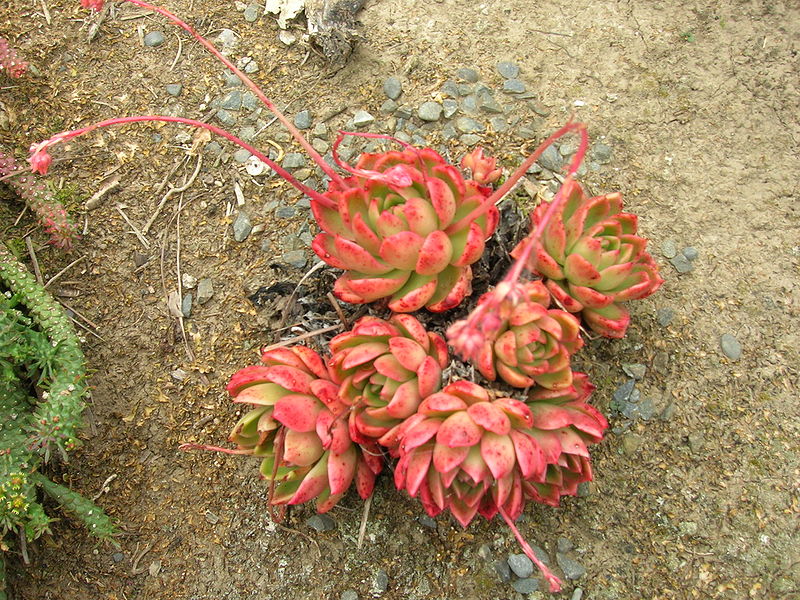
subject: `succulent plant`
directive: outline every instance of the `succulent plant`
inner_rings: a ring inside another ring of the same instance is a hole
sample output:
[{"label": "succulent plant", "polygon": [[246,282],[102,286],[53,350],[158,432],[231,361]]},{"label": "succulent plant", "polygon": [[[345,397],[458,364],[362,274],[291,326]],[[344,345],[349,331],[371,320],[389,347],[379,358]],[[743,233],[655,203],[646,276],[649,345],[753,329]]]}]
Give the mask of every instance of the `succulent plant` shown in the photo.
[{"label": "succulent plant", "polygon": [[447,347],[441,336],[427,331],[415,317],[407,314],[395,314],[388,321],[367,315],[356,322],[352,329],[333,338],[330,343],[332,357],[328,365],[334,381],[340,384],[339,398],[352,407],[349,419],[350,434],[353,440],[362,443],[376,440],[393,427],[414,413],[422,400],[440,389],[443,369],[448,363]]},{"label": "succulent plant", "polygon": [[[621,303],[629,300],[645,298],[656,291],[663,283],[654,260],[645,250],[646,240],[636,235],[637,219],[635,215],[622,212],[622,198],[619,192],[587,199],[581,186],[572,179],[566,179],[561,192],[563,201],[543,230],[541,238],[531,253],[528,265],[530,269],[546,278],[546,286],[557,302],[570,313],[580,313],[587,326],[600,335],[615,338],[623,337],[630,320],[629,312]],[[540,204],[534,211],[532,217],[534,229],[544,216],[550,205]],[[521,251],[521,244],[530,243],[527,238],[511,253],[516,257]]]},{"label": "succulent plant", "polygon": [[464,156],[461,162],[462,169],[469,169],[474,180],[481,185],[488,185],[497,181],[501,177],[502,170],[496,166],[496,158],[492,157],[485,157],[483,148],[477,147],[470,153]]},{"label": "succulent plant", "polygon": [[408,149],[378,154],[363,154],[352,171],[357,174],[338,181],[333,180],[324,195],[328,204],[312,198],[312,211],[322,231],[314,240],[312,246],[317,255],[328,264],[346,271],[336,282],[334,294],[343,301],[359,304],[389,298],[389,308],[396,312],[412,312],[425,307],[436,313],[455,307],[471,291],[472,265],[481,256],[487,238],[493,233],[500,216],[494,205],[484,206],[492,191],[473,180],[465,180],[459,171],[431,149]]},{"label": "succulent plant", "polygon": [[[570,386],[572,381],[570,358],[583,344],[580,334],[579,322],[574,316],[560,309],[549,309],[551,297],[544,284],[537,280],[518,284],[516,296],[502,301],[494,313],[501,319],[495,339],[486,339],[474,359],[477,369],[490,381],[496,380],[498,376],[513,387],[526,388],[535,384],[552,389],[558,389]],[[478,304],[493,301],[491,290],[478,300]]]},{"label": "succulent plant", "polygon": [[252,404],[256,406],[242,417],[231,432],[230,440],[238,445],[238,450],[228,452],[262,457],[260,474],[271,483],[270,505],[299,504],[315,499],[318,512],[325,512],[335,505],[354,481],[361,497],[366,498],[372,493],[375,477],[382,467],[382,454],[376,444],[354,444],[349,435],[347,421],[348,406],[338,399],[338,386],[330,378],[326,365],[317,353],[303,345],[289,349],[281,348],[263,352],[262,359],[264,365],[247,367],[234,374],[228,386],[234,402]]},{"label": "succulent plant", "polygon": [[566,495],[576,496],[579,483],[592,480],[591,463],[587,446],[601,441],[608,424],[604,416],[587,402],[595,388],[584,373],[574,372],[572,379],[572,385],[567,389],[555,390],[539,387],[530,391],[526,404],[532,415],[534,425],[530,433],[542,451],[547,468],[543,480],[529,479],[522,483],[526,497],[542,503],[558,507],[560,497]]}]

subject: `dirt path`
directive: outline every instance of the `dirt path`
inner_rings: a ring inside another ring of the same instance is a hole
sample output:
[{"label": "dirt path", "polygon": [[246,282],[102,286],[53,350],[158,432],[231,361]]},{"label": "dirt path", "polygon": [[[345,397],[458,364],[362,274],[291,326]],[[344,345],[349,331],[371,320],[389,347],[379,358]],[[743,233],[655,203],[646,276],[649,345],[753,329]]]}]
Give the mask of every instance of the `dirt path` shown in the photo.
[{"label": "dirt path", "polygon": [[[476,68],[487,86],[501,85],[497,61],[516,62],[541,114],[523,113],[539,139],[559,127],[573,111],[612,152],[609,162],[585,177],[592,192],[622,190],[628,210],[637,214],[667,281],[659,294],[637,305],[628,339],[591,342],[582,363],[598,387],[595,403],[608,413],[615,389],[626,379],[620,365],[639,362],[648,368],[637,388],[658,415],[645,423],[613,415],[609,437],[594,453],[595,482],[587,496],[567,500],[562,508],[530,507],[520,527],[525,535],[555,558],[559,536],[575,545],[569,554],[587,573],[565,586],[592,600],[654,598],[800,598],[798,415],[800,220],[797,207],[800,94],[800,11],[792,2],[616,2],[507,0],[467,3],[452,0],[369,2],[361,17],[364,40],[344,70],[332,72],[302,44],[282,46],[271,17],[248,24],[230,3],[195,0],[167,5],[213,37],[227,27],[242,37],[233,57],[252,56],[261,66],[255,77],[290,115],[309,107],[316,117],[344,109],[329,125],[340,126],[360,108],[379,116],[383,80],[394,74],[403,81],[402,102],[414,107],[434,97],[460,66]],[[519,550],[501,523],[475,523],[465,532],[443,517],[430,528],[416,502],[394,493],[387,477],[377,487],[363,550],[355,550],[362,505],[353,497],[332,513],[336,529],[319,533],[307,525],[312,509],[293,510],[287,530],[270,524],[255,465],[235,458],[177,452],[180,442],[221,443],[237,416],[223,390],[230,373],[256,360],[255,348],[274,339],[274,320],[245,297],[277,281],[298,279],[303,269],[277,270],[270,265],[304,244],[310,221],[303,204],[284,184],[246,177],[235,162],[206,157],[180,211],[181,271],[214,281],[214,295],[186,320],[195,360],[190,360],[162,299],[175,285],[177,226],[172,203],[148,235],[149,249],[135,239],[116,206],[141,227],[153,212],[156,188],[191,144],[173,128],[135,128],[95,135],[70,149],[52,172],[88,196],[115,167],[123,188],[88,217],[89,230],[76,252],[87,257],[61,289],[80,293],[67,301],[98,326],[99,338],[86,334],[94,395],[85,445],[62,474],[72,486],[93,497],[110,476],[109,490],[98,499],[125,528],[120,550],[94,544],[70,521],[54,522],[53,533],[30,549],[33,565],[10,564],[13,597],[21,599],[338,599],[349,589],[360,598],[521,598],[495,574],[494,563]],[[118,114],[166,112],[194,117],[207,115],[212,99],[225,93],[217,66],[192,45],[155,17],[131,18],[130,6],[105,21],[94,43],[86,43],[86,14],[73,1],[47,0],[52,23],[48,25],[37,0],[11,0],[0,11],[0,36],[8,37],[42,74],[0,89],[0,145],[17,151],[63,128]],[[233,181],[240,181],[253,224],[266,226],[240,243],[233,240],[226,207],[236,204]],[[512,131],[483,140],[509,166],[519,163],[528,144]],[[679,274],[665,255],[670,247],[698,249],[690,273]],[[741,342],[742,356],[736,362],[722,355],[719,338],[726,332]],[[165,32],[160,47],[140,47],[138,27]],[[41,259],[51,275],[72,260],[43,249]],[[195,169],[194,157],[175,171],[178,183]],[[291,150],[274,125],[263,136]],[[16,207],[1,214],[4,232],[17,216]],[[19,238],[31,224],[25,220],[6,235]],[[439,125],[419,131],[438,144]],[[176,82],[184,87],[176,98],[163,90]],[[465,152],[456,140],[450,144],[454,158]],[[379,590],[382,570],[389,578],[385,593]]]}]

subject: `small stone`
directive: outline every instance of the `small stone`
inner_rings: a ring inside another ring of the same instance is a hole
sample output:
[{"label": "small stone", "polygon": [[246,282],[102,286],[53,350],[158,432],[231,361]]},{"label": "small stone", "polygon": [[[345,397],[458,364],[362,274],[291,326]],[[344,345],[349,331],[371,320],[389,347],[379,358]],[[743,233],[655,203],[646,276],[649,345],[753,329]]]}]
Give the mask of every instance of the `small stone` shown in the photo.
[{"label": "small stone", "polygon": [[329,516],[325,514],[316,514],[306,520],[306,524],[317,531],[322,532],[335,529],[336,525],[335,521]]},{"label": "small stone", "polygon": [[451,99],[446,99],[442,101],[443,111],[443,116],[446,118],[451,118],[455,114],[458,109],[458,104],[455,100]]},{"label": "small stone", "polygon": [[655,355],[653,361],[653,368],[657,373],[662,374],[666,373],[667,369],[669,365],[669,354],[665,351],[658,351]]},{"label": "small stone", "polygon": [[324,123],[318,123],[314,128],[312,134],[317,137],[323,138],[327,137],[328,131],[327,125]]},{"label": "small stone", "polygon": [[223,71],[223,80],[225,87],[233,88],[242,86],[242,82],[240,78],[232,72],[228,71]]},{"label": "small stone", "polygon": [[705,445],[705,440],[704,435],[700,432],[695,431],[688,435],[688,443],[691,451],[696,454],[701,452]]},{"label": "small stone", "polygon": [[385,94],[389,99],[393,100],[397,100],[402,93],[402,81],[397,77],[393,76],[386,79],[383,84],[383,90]]},{"label": "small stone", "polygon": [[698,526],[696,522],[691,521],[679,522],[679,529],[682,534],[692,536],[696,534],[698,530]]},{"label": "small stone", "polygon": [[529,594],[538,590],[539,586],[539,582],[537,579],[529,578],[524,578],[513,581],[511,584],[515,591],[522,594]]},{"label": "small stone", "polygon": [[182,84],[167,84],[165,87],[167,93],[174,97],[179,96],[182,90]]},{"label": "small stone", "polygon": [[122,552],[117,552],[112,555],[113,562],[118,563],[124,560],[125,556]]},{"label": "small stone", "polygon": [[517,64],[510,62],[499,62],[496,66],[498,73],[503,77],[507,79],[513,79],[518,77],[520,72],[519,67]]},{"label": "small stone", "polygon": [[699,251],[695,248],[690,246],[691,247],[685,247],[682,251],[683,256],[688,260],[693,261],[697,259],[699,255]]},{"label": "small stone", "polygon": [[455,126],[458,131],[465,134],[483,132],[485,129],[483,125],[474,119],[467,117],[461,117],[455,120]]},{"label": "small stone", "polygon": [[227,93],[220,101],[220,108],[228,110],[237,111],[241,109],[243,96],[242,91],[238,89],[236,89]]},{"label": "small stone", "polygon": [[308,168],[302,168],[297,170],[294,174],[296,178],[300,181],[304,181],[309,178],[312,174],[312,170]]},{"label": "small stone", "polygon": [[215,141],[211,141],[211,142],[205,145],[204,152],[211,155],[215,156],[219,155],[222,151],[222,147],[219,143]]},{"label": "small stone", "polygon": [[458,85],[452,80],[447,80],[443,85],[440,91],[443,96],[447,96],[452,98],[456,98],[460,96]]},{"label": "small stone", "polygon": [[287,153],[284,158],[281,164],[284,168],[288,169],[301,168],[306,166],[306,160],[305,156],[301,153],[296,153]]},{"label": "small stone", "polygon": [[387,588],[388,590],[389,578],[387,573],[384,569],[380,569],[375,573],[372,584],[373,593],[380,595],[386,592]]},{"label": "small stone", "polygon": [[510,568],[517,577],[524,578],[530,577],[533,573],[534,567],[533,563],[529,557],[522,553],[518,554],[514,554],[510,555],[507,561]]},{"label": "small stone", "polygon": [[197,302],[202,305],[209,301],[213,296],[214,293],[212,280],[209,278],[204,278],[199,280],[197,288]]},{"label": "small stone", "polygon": [[635,379],[632,378],[627,380],[614,391],[613,398],[613,402],[620,405],[629,401],[634,390],[635,384]]},{"label": "small stone", "polygon": [[246,7],[243,14],[245,21],[251,23],[255,22],[258,18],[261,11],[261,7],[255,4],[251,4]]},{"label": "small stone", "polygon": [[527,88],[524,82],[518,79],[510,79],[503,82],[503,91],[507,93],[514,94],[520,94],[526,92]]},{"label": "small stone", "polygon": [[583,594],[583,590],[580,588],[576,588],[573,592],[571,599],[572,600],[582,600]]},{"label": "small stone", "polygon": [[543,563],[547,566],[550,566],[550,559],[548,555],[543,548],[533,544],[530,544],[531,548],[533,551],[535,556]]},{"label": "small stone", "polygon": [[511,570],[507,562],[508,561],[498,560],[493,563],[493,567],[498,577],[502,583],[507,583],[511,581]]},{"label": "small stone", "polygon": [[410,109],[406,106],[399,106],[395,111],[394,115],[398,120],[407,120],[412,118],[413,114]]},{"label": "small stone", "polygon": [[694,267],[691,261],[690,261],[682,254],[677,254],[674,258],[670,259],[670,262],[677,272],[683,274],[688,273],[692,271]]},{"label": "small stone", "polygon": [[253,93],[249,91],[244,91],[242,98],[242,107],[248,111],[252,111],[260,107],[260,102],[257,97]]},{"label": "small stone", "polygon": [[470,83],[477,83],[480,79],[480,75],[478,71],[472,68],[468,68],[464,67],[457,70],[456,75],[457,78]]},{"label": "small stone", "polygon": [[559,152],[563,157],[567,158],[573,155],[577,150],[579,146],[578,142],[569,140],[562,143],[559,147]]},{"label": "small stone", "polygon": [[436,530],[438,525],[434,519],[427,515],[423,515],[418,518],[419,523],[425,527]]},{"label": "small stone", "polygon": [[645,365],[638,363],[632,363],[628,364],[623,364],[622,368],[625,373],[636,380],[641,380],[644,378],[647,369]]},{"label": "small stone", "polygon": [[279,206],[275,212],[275,216],[278,218],[286,219],[295,217],[296,211],[295,206]]},{"label": "small stone", "polygon": [[623,436],[621,445],[622,453],[626,455],[631,455],[635,453],[641,445],[642,441],[642,437],[636,434],[628,433]]},{"label": "small stone", "polygon": [[662,421],[668,421],[672,419],[676,411],[676,406],[674,402],[670,402],[662,411],[659,417]]},{"label": "small stone", "polygon": [[312,147],[319,153],[323,155],[329,151],[330,145],[324,140],[318,138],[314,138],[311,143]]},{"label": "small stone", "polygon": [[206,510],[204,515],[206,520],[211,524],[217,524],[220,520],[218,516],[214,513],[209,510]]},{"label": "small stone", "polygon": [[149,47],[157,47],[163,44],[165,39],[163,33],[159,31],[154,31],[146,34],[143,39],[145,45]]},{"label": "small stone", "polygon": [[675,257],[678,254],[676,240],[668,239],[662,243],[661,248],[662,253],[664,257],[670,259]]},{"label": "small stone", "polygon": [[543,167],[552,172],[559,172],[563,164],[562,158],[556,147],[550,144],[544,151],[537,162]]},{"label": "small stone", "polygon": [[578,497],[588,497],[591,493],[591,486],[590,482],[582,482],[578,485],[577,492]]},{"label": "small stone", "polygon": [[581,564],[562,553],[557,553],[556,558],[559,566],[567,579],[576,580],[582,577],[586,573],[586,569]]},{"label": "small stone", "polygon": [[364,127],[374,122],[375,118],[368,112],[364,110],[358,110],[355,114],[353,118],[353,122],[354,126],[359,127]]},{"label": "small stone", "polygon": [[557,548],[558,552],[565,553],[569,552],[574,549],[574,544],[568,539],[562,536],[557,539]]},{"label": "small stone", "polygon": [[592,155],[595,161],[601,164],[606,164],[611,162],[612,156],[612,148],[606,144],[598,143],[593,146],[592,151]]},{"label": "small stone", "polygon": [[459,96],[466,96],[474,92],[477,86],[473,86],[472,84],[466,83],[459,83],[457,86]]},{"label": "small stone", "polygon": [[243,242],[249,235],[252,230],[252,225],[248,215],[243,211],[239,211],[232,225],[234,239],[238,242]]},{"label": "small stone", "polygon": [[162,567],[162,564],[160,560],[157,560],[150,563],[148,571],[151,577],[155,577],[159,574]]},{"label": "small stone", "polygon": [[236,124],[237,119],[235,115],[228,111],[223,109],[216,110],[215,116],[223,125],[228,126],[232,126]]},{"label": "small stone", "polygon": [[303,110],[296,114],[294,119],[294,123],[297,128],[303,130],[309,129],[312,124],[312,119],[311,114],[309,110]]},{"label": "small stone", "polygon": [[482,544],[478,550],[478,554],[482,559],[486,560],[490,558],[492,553],[491,548],[488,544]]},{"label": "small stone", "polygon": [[340,600],[358,600],[358,595],[356,591],[352,590],[346,590],[340,595]]},{"label": "small stone", "polygon": [[251,142],[255,139],[257,132],[255,127],[247,125],[239,129],[239,136],[243,141],[247,142]]},{"label": "small stone", "polygon": [[461,101],[461,108],[463,112],[470,114],[476,114],[478,111],[478,100],[477,96],[473,95],[466,95]]},{"label": "small stone", "polygon": [[233,158],[237,163],[242,164],[246,163],[252,155],[248,150],[242,148],[233,153]]},{"label": "small stone", "polygon": [[397,102],[391,99],[387,99],[380,107],[379,112],[383,115],[390,115],[396,111],[399,106]]},{"label": "small stone", "polygon": [[458,137],[458,133],[452,123],[446,123],[442,128],[441,136],[443,140],[448,141],[454,139]]},{"label": "small stone", "polygon": [[283,254],[282,261],[288,264],[294,268],[301,269],[305,267],[307,263],[306,255],[304,250],[293,250]]},{"label": "small stone", "polygon": [[189,318],[191,315],[193,299],[192,293],[187,293],[182,297],[181,308],[181,312],[184,318]]},{"label": "small stone", "polygon": [[466,146],[470,147],[480,143],[481,137],[475,134],[464,134],[459,137],[459,141]]},{"label": "small stone", "polygon": [[224,54],[229,54],[238,44],[239,39],[235,32],[229,29],[223,29],[217,37],[215,41],[223,47],[222,52]]},{"label": "small stone", "polygon": [[498,103],[490,92],[487,91],[480,94],[478,98],[478,107],[485,112],[497,114],[503,114],[503,107]]},{"label": "small stone", "polygon": [[732,334],[726,333],[720,337],[720,345],[723,353],[730,359],[737,362],[741,357],[742,351],[741,343]]},{"label": "small stone", "polygon": [[675,316],[675,312],[672,308],[663,308],[657,309],[656,314],[656,319],[659,325],[663,327],[667,327],[670,323],[671,324]]},{"label": "small stone", "polygon": [[419,107],[418,112],[419,118],[427,122],[433,122],[439,120],[443,109],[442,105],[437,102],[430,101],[422,103]]}]

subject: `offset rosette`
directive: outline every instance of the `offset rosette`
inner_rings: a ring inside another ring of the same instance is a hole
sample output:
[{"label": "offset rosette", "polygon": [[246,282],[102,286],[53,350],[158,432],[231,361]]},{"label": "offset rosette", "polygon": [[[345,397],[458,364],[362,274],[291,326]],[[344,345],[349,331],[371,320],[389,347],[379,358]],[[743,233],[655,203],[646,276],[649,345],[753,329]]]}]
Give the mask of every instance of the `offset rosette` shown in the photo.
[{"label": "offset rosette", "polygon": [[[546,285],[558,303],[567,311],[580,314],[589,328],[603,336],[615,338],[623,337],[630,320],[629,312],[621,303],[630,300],[645,298],[656,291],[663,283],[654,260],[645,250],[647,241],[637,235],[637,216],[622,212],[622,198],[619,192],[587,199],[579,184],[568,178],[562,188],[564,203],[558,207],[544,230],[529,259],[530,269],[546,278]],[[534,230],[542,220],[550,205],[540,204],[534,211],[532,217]],[[511,254],[516,257],[520,251],[519,245]]]},{"label": "offset rosette", "polygon": [[529,479],[522,484],[527,498],[557,507],[560,497],[566,495],[577,495],[578,484],[593,479],[588,446],[601,441],[608,424],[604,416],[587,402],[595,387],[590,383],[586,374],[574,372],[572,386],[566,389],[554,390],[538,387],[531,391],[526,403],[532,415],[534,427],[529,431],[542,452],[547,467],[544,479]]},{"label": "offset rosette", "polygon": [[478,512],[490,519],[501,509],[513,519],[521,515],[525,499],[522,484],[525,479],[544,481],[546,466],[542,452],[530,432],[533,422],[531,411],[523,402],[509,398],[492,399],[488,391],[476,384],[461,379],[423,400],[417,413],[381,438],[380,443],[395,449],[400,458],[395,471],[395,483],[398,489],[404,489],[413,497],[419,496],[425,510],[432,517],[448,509],[465,528]]},{"label": "offset rosette", "polygon": [[363,442],[375,441],[400,422],[414,414],[422,400],[440,389],[442,372],[448,361],[446,344],[439,335],[426,331],[415,317],[405,314],[395,314],[388,321],[370,316],[361,318],[350,331],[338,335],[329,342],[332,355],[329,365],[333,380],[340,384],[339,396],[342,401],[352,407],[349,420],[351,437],[356,441]]},{"label": "offset rosette", "polygon": [[486,239],[494,232],[500,215],[493,205],[479,211],[492,191],[473,180],[465,180],[459,171],[431,149],[409,149],[375,154],[363,154],[352,171],[357,174],[338,182],[332,180],[324,196],[335,203],[335,209],[312,198],[312,211],[323,232],[317,235],[312,246],[317,255],[328,264],[346,271],[336,282],[334,292],[340,300],[357,304],[389,298],[389,308],[396,312],[412,312],[425,307],[436,313],[457,306],[471,290],[471,265],[482,256]]},{"label": "offset rosette", "polygon": [[[552,389],[568,388],[572,382],[570,358],[583,344],[580,334],[579,322],[574,316],[560,309],[549,309],[550,295],[542,281],[530,281],[518,285],[520,297],[504,301],[495,313],[500,316],[501,322],[496,339],[485,341],[474,361],[479,371],[490,381],[496,380],[498,376],[513,387],[526,388],[535,384]],[[492,291],[479,298],[479,304],[492,301]]]},{"label": "offset rosette", "polygon": [[338,399],[338,386],[331,380],[325,364],[316,352],[304,346],[277,349],[266,352],[261,357],[266,366],[250,366],[234,374],[227,388],[235,402],[256,405],[234,427],[229,440],[239,445],[237,453],[263,457],[260,469],[261,475],[273,483],[270,500],[271,505],[300,504],[315,499],[318,512],[325,512],[335,505],[354,481],[361,497],[366,498],[372,493],[375,477],[382,468],[381,451],[375,444],[354,444],[350,438],[347,425],[347,406]]}]

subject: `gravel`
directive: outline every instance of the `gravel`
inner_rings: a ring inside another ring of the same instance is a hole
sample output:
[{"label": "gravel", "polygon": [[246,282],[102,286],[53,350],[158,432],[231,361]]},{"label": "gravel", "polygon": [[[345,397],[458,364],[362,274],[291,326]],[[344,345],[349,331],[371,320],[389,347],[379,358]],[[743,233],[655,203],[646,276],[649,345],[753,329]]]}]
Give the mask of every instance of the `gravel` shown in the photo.
[{"label": "gravel", "polygon": [[299,250],[292,250],[283,254],[281,260],[294,268],[301,269],[305,267],[307,263],[306,251],[297,249]]},{"label": "gravel", "polygon": [[294,153],[287,153],[284,157],[282,162],[282,166],[287,169],[301,168],[307,165],[305,155],[301,153]]},{"label": "gravel", "polygon": [[509,583],[511,580],[511,570],[507,562],[508,561],[498,560],[493,563],[493,568],[499,579],[503,583]]},{"label": "gravel", "polygon": [[734,361],[738,361],[741,357],[742,353],[742,348],[740,343],[736,337],[729,333],[724,333],[720,339],[720,344],[722,351],[725,355],[725,356]]},{"label": "gravel", "polygon": [[579,563],[565,554],[563,553],[556,553],[556,559],[558,564],[567,579],[576,580],[582,577],[586,573],[586,569]]},{"label": "gravel", "polygon": [[697,249],[693,247],[689,246],[690,247],[685,247],[682,251],[683,256],[689,261],[693,261],[697,259],[699,255],[699,253]]},{"label": "gravel", "polygon": [[675,311],[671,308],[661,308],[656,311],[656,319],[659,325],[663,327],[666,327],[671,324],[675,316]]},{"label": "gravel", "polygon": [[222,109],[216,110],[215,116],[220,123],[227,127],[232,126],[236,124],[237,120],[236,116],[229,111]]},{"label": "gravel", "polygon": [[336,523],[330,516],[323,514],[316,514],[306,520],[306,524],[317,531],[322,532],[332,530],[336,528]]},{"label": "gravel", "polygon": [[228,110],[237,111],[242,108],[243,96],[242,91],[238,89],[234,89],[226,94],[220,101],[219,107]]},{"label": "gravel", "polygon": [[538,579],[526,578],[516,580],[511,584],[515,591],[522,594],[529,594],[538,590],[539,588],[539,583]]},{"label": "gravel", "polygon": [[670,260],[670,262],[677,272],[683,274],[691,272],[694,268],[694,266],[690,260],[686,258],[685,254],[678,254]]},{"label": "gravel", "polygon": [[358,595],[356,591],[352,590],[346,590],[340,595],[340,600],[358,600]]},{"label": "gravel", "polygon": [[243,242],[250,234],[252,230],[252,225],[248,214],[244,211],[239,211],[232,225],[234,239],[238,242]]},{"label": "gravel", "polygon": [[255,22],[258,18],[262,8],[255,4],[251,4],[246,7],[243,14],[245,21],[251,23]]},{"label": "gravel", "polygon": [[477,83],[480,79],[480,73],[476,70],[472,68],[459,68],[456,73],[456,77],[461,80],[471,83]]},{"label": "gravel", "polygon": [[418,518],[418,520],[421,525],[430,529],[437,530],[437,524],[434,519],[427,515],[423,515]]},{"label": "gravel", "polygon": [[557,539],[557,548],[558,552],[566,553],[574,549],[574,544],[568,539],[562,536]]},{"label": "gravel", "polygon": [[526,84],[522,81],[518,79],[508,79],[503,84],[503,91],[508,93],[515,94],[520,94],[526,92],[527,90]]},{"label": "gravel", "polygon": [[203,278],[199,280],[197,288],[197,302],[202,305],[209,301],[213,296],[214,293],[212,280],[209,278]]},{"label": "gravel", "polygon": [[677,243],[671,239],[667,239],[662,243],[661,247],[661,251],[664,257],[670,259],[674,258],[678,252],[677,247]]},{"label": "gravel", "polygon": [[446,99],[442,101],[443,113],[444,118],[450,118],[457,112],[458,108],[458,104],[455,100],[451,99]]},{"label": "gravel", "polygon": [[312,125],[312,118],[311,114],[309,110],[302,110],[295,115],[294,122],[295,126],[299,129],[303,130],[310,129]]},{"label": "gravel", "polygon": [[234,161],[240,164],[246,163],[249,159],[251,155],[250,151],[242,148],[233,153],[233,157]]},{"label": "gravel", "polygon": [[518,77],[520,71],[519,66],[512,62],[504,62],[506,61],[497,63],[496,68],[499,74],[503,77],[507,79],[513,79]]},{"label": "gravel", "polygon": [[612,158],[612,148],[606,144],[598,143],[593,146],[592,151],[592,156],[594,160],[601,164],[606,164],[610,162]]},{"label": "gravel", "polygon": [[638,363],[632,363],[628,364],[623,364],[622,367],[623,371],[630,377],[634,378],[636,380],[642,380],[646,374],[647,368],[645,365]]},{"label": "gravel", "polygon": [[182,89],[182,84],[166,84],[165,88],[168,94],[174,97],[180,96]]},{"label": "gravel", "polygon": [[193,299],[193,293],[186,293],[183,297],[181,304],[181,312],[184,318],[189,318],[191,315]]},{"label": "gravel", "polygon": [[543,152],[538,161],[541,166],[553,172],[559,172],[563,164],[563,160],[555,145],[549,145]]},{"label": "gravel", "polygon": [[458,131],[465,134],[483,132],[486,128],[476,120],[469,117],[459,117],[455,122],[455,126]]},{"label": "gravel", "polygon": [[353,125],[356,127],[364,127],[374,122],[375,121],[375,117],[368,112],[364,110],[358,110],[355,114],[353,118]]},{"label": "gravel", "polygon": [[630,378],[617,388],[613,394],[613,402],[619,405],[629,402],[634,391],[636,381],[632,378]]},{"label": "gravel", "polygon": [[383,84],[383,91],[388,98],[392,100],[397,100],[402,93],[402,84],[401,80],[397,77],[392,76],[386,79]]},{"label": "gravel", "polygon": [[507,561],[509,567],[517,577],[524,578],[530,577],[533,573],[534,569],[533,563],[529,557],[522,553],[518,554],[514,554],[510,555]]},{"label": "gravel", "polygon": [[293,206],[284,206],[277,207],[275,214],[276,218],[280,218],[285,219],[293,218],[296,214],[296,208]]},{"label": "gravel", "polygon": [[149,47],[157,47],[163,44],[165,40],[164,34],[159,31],[153,31],[146,34],[143,39],[144,44]]},{"label": "gravel", "polygon": [[582,600],[583,594],[583,590],[580,588],[576,588],[573,592],[572,597],[571,595],[571,600]]},{"label": "gravel", "polygon": [[418,115],[423,121],[430,122],[438,121],[442,113],[443,107],[437,102],[429,101],[421,104],[418,110]]},{"label": "gravel", "polygon": [[387,591],[389,582],[389,578],[387,572],[382,569],[378,569],[373,578],[372,584],[373,596],[377,595],[381,595]]}]

